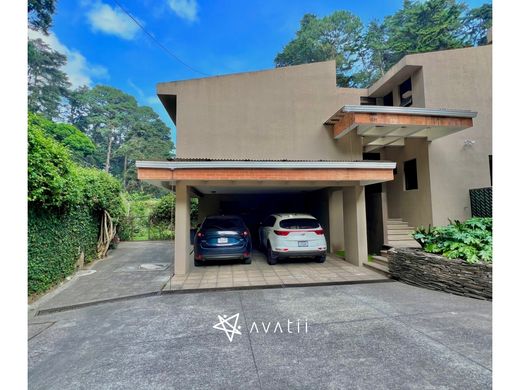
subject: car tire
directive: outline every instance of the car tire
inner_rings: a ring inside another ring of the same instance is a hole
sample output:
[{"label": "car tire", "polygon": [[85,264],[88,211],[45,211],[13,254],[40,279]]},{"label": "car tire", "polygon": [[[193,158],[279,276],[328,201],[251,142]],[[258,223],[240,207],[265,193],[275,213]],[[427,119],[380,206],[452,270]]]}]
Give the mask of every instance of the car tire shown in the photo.
[{"label": "car tire", "polygon": [[251,264],[252,262],[252,258],[250,257],[248,257],[244,259],[244,264]]},{"label": "car tire", "polygon": [[273,265],[277,264],[277,258],[272,250],[270,243],[268,242],[266,250],[267,261],[269,265]]},{"label": "car tire", "polygon": [[204,264],[204,262],[200,260],[194,260],[194,265],[197,267],[203,266]]},{"label": "car tire", "polygon": [[320,255],[322,256],[318,256],[316,259],[316,262],[319,263],[324,263],[326,260],[326,255]]}]

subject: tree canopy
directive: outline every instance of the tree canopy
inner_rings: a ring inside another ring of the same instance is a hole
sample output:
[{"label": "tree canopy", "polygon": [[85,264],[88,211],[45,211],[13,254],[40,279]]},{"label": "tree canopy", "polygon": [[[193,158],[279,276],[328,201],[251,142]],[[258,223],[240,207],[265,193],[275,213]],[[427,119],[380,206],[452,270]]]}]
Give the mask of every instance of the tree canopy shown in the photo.
[{"label": "tree canopy", "polygon": [[52,23],[52,17],[55,11],[56,0],[28,0],[28,22],[30,27],[35,30],[39,30],[46,34]]},{"label": "tree canopy", "polygon": [[330,15],[319,18],[315,15],[307,14],[303,17],[295,37],[276,56],[274,62],[277,67],[329,60],[335,60],[337,65],[337,85],[344,87],[367,87],[404,56],[409,54],[456,48],[467,46],[484,44],[486,40],[486,33],[492,22],[492,4],[485,4],[480,7],[469,10],[465,4],[456,0],[432,0],[420,1],[404,0],[401,8],[395,13],[384,18],[382,22],[374,20],[364,27],[358,16],[346,11],[335,11]]}]

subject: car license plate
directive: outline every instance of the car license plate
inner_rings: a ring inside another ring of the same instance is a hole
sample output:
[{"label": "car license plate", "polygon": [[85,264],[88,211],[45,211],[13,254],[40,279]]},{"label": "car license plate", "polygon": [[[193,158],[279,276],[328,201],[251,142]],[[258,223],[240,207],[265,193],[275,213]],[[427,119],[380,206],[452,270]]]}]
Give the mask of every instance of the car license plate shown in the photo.
[{"label": "car license plate", "polygon": [[308,241],[298,241],[298,247],[308,247]]},{"label": "car license plate", "polygon": [[228,243],[228,238],[226,237],[220,237],[218,238],[217,239],[217,243],[221,244]]}]

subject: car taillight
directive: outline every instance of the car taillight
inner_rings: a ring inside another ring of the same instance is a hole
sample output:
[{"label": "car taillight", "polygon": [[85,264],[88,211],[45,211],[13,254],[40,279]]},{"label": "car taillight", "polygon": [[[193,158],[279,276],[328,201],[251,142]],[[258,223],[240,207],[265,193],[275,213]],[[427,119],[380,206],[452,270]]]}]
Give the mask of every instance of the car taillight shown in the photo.
[{"label": "car taillight", "polygon": [[201,232],[198,232],[197,235],[197,237],[202,237],[205,235]]},{"label": "car taillight", "polygon": [[324,230],[322,229],[318,229],[314,231],[317,235],[322,235],[324,234]]},{"label": "car taillight", "polygon": [[286,231],[274,230],[274,232],[276,235],[283,236],[288,236],[290,232],[291,231]]}]

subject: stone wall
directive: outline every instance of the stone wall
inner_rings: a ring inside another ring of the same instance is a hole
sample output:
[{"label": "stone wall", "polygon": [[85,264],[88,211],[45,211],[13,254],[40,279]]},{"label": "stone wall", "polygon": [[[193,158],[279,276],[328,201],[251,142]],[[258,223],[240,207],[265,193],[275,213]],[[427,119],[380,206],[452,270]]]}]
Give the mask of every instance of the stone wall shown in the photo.
[{"label": "stone wall", "polygon": [[444,291],[449,293],[481,299],[492,300],[492,264],[470,264],[458,259],[451,260],[441,256],[424,252],[420,249],[404,248],[394,248],[388,252],[389,266],[391,277],[406,283],[430,289]]}]

